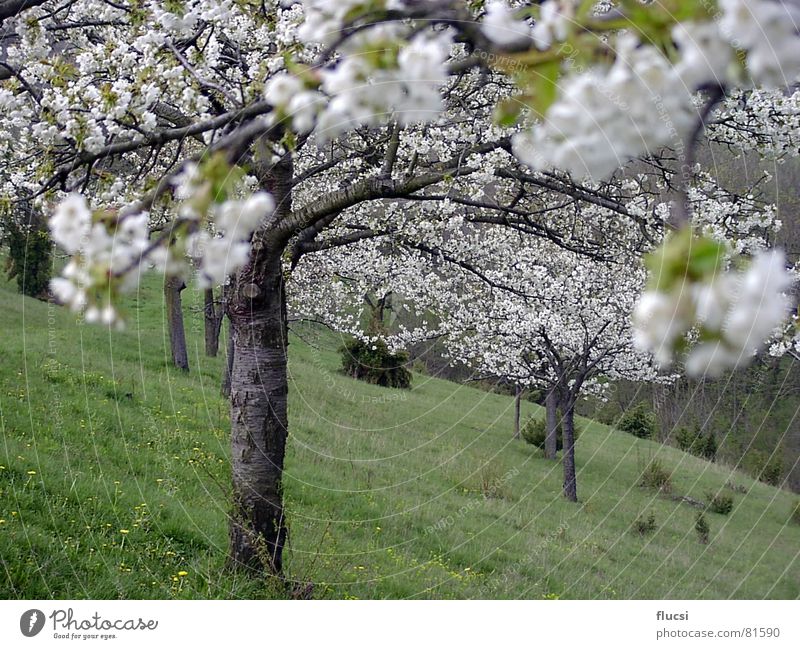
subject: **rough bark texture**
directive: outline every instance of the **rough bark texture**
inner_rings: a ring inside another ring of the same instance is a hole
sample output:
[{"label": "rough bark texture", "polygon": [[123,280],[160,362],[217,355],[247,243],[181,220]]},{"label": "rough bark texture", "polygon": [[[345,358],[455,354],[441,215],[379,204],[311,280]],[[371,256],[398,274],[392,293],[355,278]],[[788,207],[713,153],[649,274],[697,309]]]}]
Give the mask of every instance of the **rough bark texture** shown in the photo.
[{"label": "rough bark texture", "polygon": [[567,499],[573,502],[577,502],[577,488],[576,477],[575,456],[574,449],[575,445],[574,428],[574,399],[568,399],[562,404],[563,424],[563,442],[564,494]]},{"label": "rough bark texture", "polygon": [[521,404],[522,390],[521,386],[517,385],[515,395],[515,404],[514,427],[514,439],[520,439],[521,435],[520,423],[521,415]]},{"label": "rough bark texture", "polygon": [[230,397],[231,391],[231,375],[233,366],[233,362],[235,354],[235,349],[233,333],[233,328],[230,323],[228,327],[227,348],[227,353],[226,362],[221,387],[221,392],[223,396]]},{"label": "rough bark texture", "polygon": [[209,288],[204,290],[204,326],[205,354],[209,357],[216,357],[219,349],[219,339],[224,313],[224,309],[222,305],[218,306],[215,302],[213,289]]},{"label": "rough bark texture", "polygon": [[189,371],[189,365],[183,317],[181,292],[187,287],[181,278],[170,277],[165,280],[164,288],[167,322],[170,340],[171,354],[174,365],[183,371]]},{"label": "rough bark texture", "polygon": [[[288,426],[287,411],[287,317],[281,258],[285,242],[271,240],[267,224],[254,236],[250,263],[239,273],[227,305],[235,349],[231,374],[231,430],[234,509],[230,527],[230,558],[234,566],[280,574],[282,570],[282,553],[287,537],[282,498],[282,478]],[[290,208],[291,165],[278,163],[261,182],[272,193],[278,206],[276,218],[280,219]]]},{"label": "rough bark texture", "polygon": [[555,460],[557,453],[558,415],[558,398],[555,390],[550,390],[547,394],[545,399],[546,415],[545,455],[547,459]]}]

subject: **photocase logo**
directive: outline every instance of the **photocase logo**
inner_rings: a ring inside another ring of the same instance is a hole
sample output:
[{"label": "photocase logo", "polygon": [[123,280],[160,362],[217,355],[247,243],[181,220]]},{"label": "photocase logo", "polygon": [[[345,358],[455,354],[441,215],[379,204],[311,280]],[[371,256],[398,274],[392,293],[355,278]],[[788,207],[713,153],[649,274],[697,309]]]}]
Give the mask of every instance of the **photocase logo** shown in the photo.
[{"label": "photocase logo", "polygon": [[22,614],[20,621],[20,629],[23,635],[27,637],[32,637],[37,635],[42,629],[45,623],[45,616],[43,612],[37,609],[30,609]]}]

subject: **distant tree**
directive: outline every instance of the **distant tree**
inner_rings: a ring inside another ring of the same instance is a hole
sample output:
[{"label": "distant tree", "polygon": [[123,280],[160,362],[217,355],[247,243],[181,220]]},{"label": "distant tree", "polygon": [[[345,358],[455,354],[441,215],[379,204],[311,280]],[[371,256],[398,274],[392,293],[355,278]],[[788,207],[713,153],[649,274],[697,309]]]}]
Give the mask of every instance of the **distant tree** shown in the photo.
[{"label": "distant tree", "polygon": [[15,279],[20,293],[40,299],[47,299],[49,295],[49,284],[52,273],[52,244],[45,219],[40,210],[32,206],[31,202],[22,202],[15,213],[3,219],[0,240],[8,249],[8,255],[6,259],[6,268],[9,280]]}]

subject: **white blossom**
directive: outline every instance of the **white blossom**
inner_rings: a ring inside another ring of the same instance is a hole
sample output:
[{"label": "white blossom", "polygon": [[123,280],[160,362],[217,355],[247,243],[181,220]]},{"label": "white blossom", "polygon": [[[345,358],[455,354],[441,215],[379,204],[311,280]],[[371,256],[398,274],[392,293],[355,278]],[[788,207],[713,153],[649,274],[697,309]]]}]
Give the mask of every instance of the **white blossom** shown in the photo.
[{"label": "white blossom", "polygon": [[71,254],[75,253],[79,250],[84,239],[90,232],[92,216],[85,199],[80,194],[71,194],[58,204],[50,220],[50,228],[53,240],[67,252]]},{"label": "white blossom", "polygon": [[514,18],[513,12],[503,0],[493,0],[486,5],[486,13],[481,23],[481,29],[485,36],[495,43],[503,47],[512,47],[516,45],[523,45],[531,39],[532,35],[531,27],[525,21]]},{"label": "white blossom", "polygon": [[800,77],[800,35],[797,30],[800,25],[800,8],[795,3],[769,0],[719,0],[721,10],[720,29],[732,45],[747,51],[747,68],[754,82],[762,86],[784,87],[790,85]]}]

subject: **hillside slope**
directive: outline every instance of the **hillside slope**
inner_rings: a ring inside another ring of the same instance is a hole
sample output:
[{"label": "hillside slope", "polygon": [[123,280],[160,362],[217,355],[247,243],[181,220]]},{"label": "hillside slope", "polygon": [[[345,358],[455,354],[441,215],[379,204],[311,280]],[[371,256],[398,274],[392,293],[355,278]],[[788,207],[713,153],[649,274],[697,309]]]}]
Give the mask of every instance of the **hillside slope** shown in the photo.
[{"label": "hillside slope", "polygon": [[[363,598],[800,598],[800,526],[789,521],[796,497],[731,470],[591,422],[582,422],[577,452],[580,504],[569,504],[560,497],[561,470],[532,447],[511,439],[513,400],[417,374],[411,391],[396,391],[358,383],[338,374],[337,337],[307,328],[291,338],[291,434],[285,484],[291,539],[286,571],[295,579],[314,582],[314,597]],[[224,571],[228,480],[227,407],[218,390],[223,359],[203,358],[199,294],[185,291],[192,371],[185,375],[168,367],[159,284],[150,281],[128,305],[129,329],[120,333],[80,325],[65,310],[20,297],[7,285],[0,286],[0,433],[0,598],[214,598],[275,596],[274,584],[233,576]],[[656,456],[673,472],[673,493],[701,499],[721,489],[735,497],[731,515],[705,514],[711,528],[709,545],[699,543],[694,527],[696,510],[636,485],[643,467]],[[647,537],[629,530],[636,517],[653,513],[659,529]],[[747,490],[740,494],[723,487],[729,481]],[[539,412],[534,404],[525,404],[526,416]]]}]

